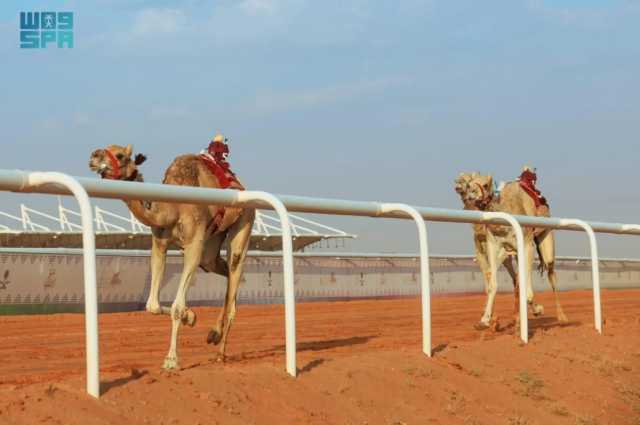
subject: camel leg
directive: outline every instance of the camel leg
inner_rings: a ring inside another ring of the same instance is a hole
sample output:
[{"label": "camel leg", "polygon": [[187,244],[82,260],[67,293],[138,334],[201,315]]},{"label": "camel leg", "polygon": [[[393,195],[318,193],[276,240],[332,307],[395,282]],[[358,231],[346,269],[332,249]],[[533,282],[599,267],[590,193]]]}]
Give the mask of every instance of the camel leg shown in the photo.
[{"label": "camel leg", "polygon": [[526,260],[525,258],[526,271],[528,278],[527,286],[526,290],[528,303],[532,310],[533,316],[541,316],[544,312],[544,308],[541,304],[536,304],[534,300],[533,281],[533,274],[534,252],[533,250],[534,246],[533,241],[525,241],[525,252]]},{"label": "camel leg", "polygon": [[484,280],[485,293],[488,293],[489,289],[489,281],[491,276],[490,269],[489,261],[487,255],[487,245],[486,241],[479,240],[478,238],[474,238],[476,260],[481,270],[482,275]]},{"label": "camel leg", "polygon": [[170,314],[170,309],[166,307],[162,307],[159,302],[159,297],[160,285],[165,273],[166,259],[168,244],[168,239],[163,237],[162,236],[161,232],[154,231],[152,238],[151,265],[151,287],[145,309],[153,314]]},{"label": "camel leg", "polygon": [[228,239],[229,238],[228,258],[227,262],[229,267],[228,285],[224,309],[215,326],[210,333],[207,340],[215,342],[216,338],[221,344],[219,351],[219,359],[224,361],[226,348],[227,339],[236,313],[236,299],[250,238],[255,214],[255,210],[244,210],[238,221],[229,229]]},{"label": "camel leg", "polygon": [[226,277],[228,276],[228,267],[226,262],[220,255],[220,250],[226,236],[226,232],[222,233],[218,233],[210,237],[205,243],[200,265],[201,268],[208,272],[212,272],[220,275]]},{"label": "camel leg", "polygon": [[200,263],[204,244],[203,235],[204,232],[198,232],[192,242],[184,247],[184,265],[178,290],[174,301],[171,308],[172,330],[170,348],[163,365],[163,369],[178,369],[177,341],[179,328],[181,323],[193,324],[195,321],[195,314],[187,309],[186,302],[186,298],[191,281],[196,272],[197,268]]},{"label": "camel leg", "polygon": [[493,236],[490,236],[487,241],[487,247],[490,270],[489,286],[487,294],[487,299],[484,313],[479,323],[475,327],[479,330],[489,328],[493,313],[493,307],[497,290],[497,273],[498,265],[506,259],[506,253],[504,249],[496,240]]},{"label": "camel leg", "polygon": [[[209,244],[210,251],[205,248],[205,251],[210,252],[215,252],[215,260],[209,262],[208,267],[213,267],[214,272],[223,276],[227,277],[227,284],[228,286],[229,270],[227,262],[222,257],[220,254],[220,248],[226,237],[228,232],[226,232],[215,235],[218,240]],[[209,331],[207,338],[207,343],[216,345],[219,344],[222,338],[222,326],[227,308],[228,298],[226,295],[225,298],[222,309],[220,311],[216,321],[216,325]],[[217,243],[217,247],[215,250],[214,248]],[[209,257],[213,256],[209,253]]]},{"label": "camel leg", "polygon": [[538,245],[538,250],[540,254],[540,261],[544,263],[547,270],[547,276],[552,290],[554,294],[557,316],[558,321],[564,323],[569,322],[561,306],[557,289],[557,276],[555,270],[555,244],[553,232],[550,232],[541,239],[537,239]]},{"label": "camel leg", "polygon": [[511,257],[507,257],[504,261],[503,264],[507,270],[512,280],[514,288],[515,303],[514,306],[514,314],[517,321],[519,309],[519,283],[517,273],[513,265]]},{"label": "camel leg", "polygon": [[568,319],[564,312],[560,303],[559,296],[557,289],[557,276],[554,267],[554,262],[550,262],[552,263],[547,263],[548,273],[548,277],[550,285],[554,294],[556,307],[557,318],[559,322],[563,323],[567,323]]},{"label": "camel leg", "polygon": [[[227,278],[228,280],[229,272],[227,263],[220,254],[221,247],[227,235],[227,232],[222,232],[214,235],[206,242],[203,255],[200,266],[207,272],[213,272]],[[225,295],[223,307],[220,311],[216,322],[217,324],[214,329],[210,331],[207,337],[207,343],[217,345],[220,341],[222,337],[222,324],[224,317],[224,313],[226,309],[227,300]]]}]

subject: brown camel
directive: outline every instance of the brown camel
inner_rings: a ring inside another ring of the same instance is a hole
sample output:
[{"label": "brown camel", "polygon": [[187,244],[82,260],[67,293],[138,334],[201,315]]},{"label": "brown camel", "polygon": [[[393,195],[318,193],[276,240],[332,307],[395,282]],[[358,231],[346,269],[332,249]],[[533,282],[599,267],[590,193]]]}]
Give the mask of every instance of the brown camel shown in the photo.
[{"label": "brown camel", "polygon": [[[219,359],[224,360],[227,338],[236,313],[236,298],[255,215],[254,209],[224,208],[212,205],[208,206],[159,202],[124,201],[136,218],[143,223],[151,227],[152,235],[151,270],[151,287],[145,310],[155,314],[170,314],[172,321],[171,344],[163,365],[164,369],[178,369],[177,340],[180,323],[193,326],[196,320],[195,313],[187,308],[186,301],[188,289],[198,266],[208,272],[213,272],[227,277],[227,290],[224,306],[219,315],[215,325],[208,334],[207,343],[220,344]],[[98,149],[91,154],[89,167],[103,178],[143,182],[137,167],[146,159],[140,153],[132,160],[132,146],[109,145],[104,149]],[[163,183],[167,184],[211,188],[220,188],[220,179],[213,174],[198,155],[183,155],[176,158],[165,172]],[[159,288],[165,271],[166,253],[171,243],[184,250],[184,265],[176,297],[170,309],[159,304]],[[228,240],[227,261],[220,257],[220,250],[224,240]],[[238,181],[235,188],[242,189]]]},{"label": "brown camel", "polygon": [[[461,173],[455,181],[455,189],[459,194],[466,209],[473,210],[502,212],[517,215],[550,216],[548,205],[538,205],[531,195],[525,191],[518,181],[506,183],[498,196],[494,196],[492,176],[475,173]],[[514,282],[516,321],[519,308],[518,299],[518,280],[509,257],[516,256],[516,245],[515,234],[510,226],[475,224],[474,229],[474,239],[478,263],[485,277],[485,288],[488,296],[484,314],[476,327],[482,329],[489,327],[493,312],[493,306],[497,289],[497,270],[500,263],[504,263]],[[533,246],[537,249],[540,262],[540,272],[546,270],[548,279],[555,296],[557,315],[559,321],[566,323],[567,319],[561,307],[556,289],[555,256],[555,244],[553,232],[546,229],[535,229],[523,227],[525,242],[526,269],[528,274],[527,295],[528,302],[535,316],[543,314],[543,306],[534,302],[533,283]]]}]

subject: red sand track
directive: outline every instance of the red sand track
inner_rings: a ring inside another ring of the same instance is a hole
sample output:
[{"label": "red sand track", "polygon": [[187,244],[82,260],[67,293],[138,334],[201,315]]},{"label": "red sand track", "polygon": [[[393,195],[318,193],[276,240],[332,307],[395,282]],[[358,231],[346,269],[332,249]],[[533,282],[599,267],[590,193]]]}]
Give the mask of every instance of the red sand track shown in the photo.
[{"label": "red sand track", "polygon": [[418,299],[382,300],[297,304],[297,317],[299,378],[290,380],[284,372],[284,323],[282,306],[240,306],[228,345],[229,362],[222,364],[215,362],[216,348],[205,343],[207,333],[217,314],[218,308],[197,308],[197,327],[181,329],[179,352],[182,369],[178,374],[159,370],[168,347],[170,328],[168,316],[154,316],[144,312],[105,314],[100,317],[101,362],[103,397],[97,402],[84,395],[84,324],[83,315],[17,316],[0,317],[0,423],[73,423],[84,424],[129,423],[184,424],[211,423],[327,423],[412,424],[416,423],[509,424],[640,424],[640,291],[603,291],[604,338],[593,332],[593,305],[590,291],[561,293],[561,299],[570,323],[564,327],[555,322],[551,294],[537,295],[546,308],[544,317],[530,319],[531,343],[523,347],[510,329],[514,295],[499,295],[496,310],[502,330],[478,332],[472,329],[484,306],[484,295],[438,297],[433,300],[433,342],[436,353],[431,361],[420,354],[420,307]]}]

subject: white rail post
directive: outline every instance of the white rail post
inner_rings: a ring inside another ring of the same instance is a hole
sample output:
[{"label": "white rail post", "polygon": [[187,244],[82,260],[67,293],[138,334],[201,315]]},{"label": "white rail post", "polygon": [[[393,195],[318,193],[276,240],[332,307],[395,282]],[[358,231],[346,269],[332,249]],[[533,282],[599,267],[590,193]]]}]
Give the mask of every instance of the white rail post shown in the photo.
[{"label": "white rail post", "polygon": [[520,329],[520,335],[522,342],[528,343],[528,329],[527,306],[527,288],[529,277],[526,271],[526,263],[525,252],[524,235],[522,227],[514,217],[506,213],[500,212],[486,212],[482,215],[487,219],[500,219],[505,221],[512,226],[516,235],[518,262],[519,299]]},{"label": "white rail post", "polygon": [[590,245],[592,272],[593,287],[594,307],[594,321],[595,329],[602,335],[602,315],[601,308],[600,285],[599,260],[596,237],[591,225],[580,219],[561,219],[561,223],[564,225],[573,225],[578,226],[584,229],[589,239]]},{"label": "white rail post", "polygon": [[84,281],[85,301],[86,360],[87,372],[87,392],[92,396],[98,398],[100,394],[99,367],[98,318],[95,249],[95,238],[93,226],[92,210],[88,194],[77,180],[66,174],[55,172],[32,172],[27,174],[27,183],[30,187],[50,183],[61,184],[69,189],[79,203],[81,217],[83,237]]},{"label": "white rail post", "polygon": [[287,210],[283,203],[275,196],[269,193],[257,191],[238,191],[238,201],[244,201],[259,200],[270,204],[278,215],[281,223],[282,231],[283,278],[284,284],[285,324],[286,370],[291,376],[295,377],[297,373],[296,362],[296,328],[295,305],[294,271],[293,264],[293,253],[291,227]]},{"label": "white rail post", "polygon": [[383,203],[381,206],[381,213],[387,213],[397,211],[402,211],[411,217],[415,222],[418,228],[420,259],[421,295],[422,307],[422,328],[423,352],[430,357],[432,356],[431,322],[431,296],[430,269],[428,249],[427,233],[425,221],[419,212],[414,208],[408,205],[399,203]]}]

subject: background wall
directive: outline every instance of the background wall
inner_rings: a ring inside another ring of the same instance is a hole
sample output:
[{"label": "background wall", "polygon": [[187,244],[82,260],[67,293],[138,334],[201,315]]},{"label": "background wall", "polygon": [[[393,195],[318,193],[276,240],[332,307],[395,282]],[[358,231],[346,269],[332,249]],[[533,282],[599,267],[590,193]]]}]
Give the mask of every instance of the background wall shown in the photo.
[{"label": "background wall", "polygon": [[[419,274],[417,257],[407,255],[327,254],[298,254],[295,258],[295,276],[296,296],[298,301],[376,297],[414,296],[419,294]],[[81,311],[83,307],[82,257],[77,250],[13,250],[3,249],[0,253],[0,314],[14,314],[72,311]],[[145,251],[113,251],[101,250],[97,257],[97,274],[101,312],[143,309],[150,288],[149,253]],[[243,303],[281,303],[283,287],[281,257],[252,252],[247,261],[238,299]],[[431,258],[432,290],[433,294],[479,292],[484,291],[484,283],[479,269],[471,257],[448,256]],[[640,262],[631,260],[604,260],[600,263],[602,288],[640,287]],[[191,305],[221,305],[226,289],[225,278],[199,270],[187,297]],[[560,290],[592,288],[590,261],[575,258],[560,258],[557,263]],[[176,293],[182,267],[182,256],[178,253],[171,253],[168,259],[164,283],[161,289],[161,302],[171,303]],[[499,291],[512,291],[512,286],[508,275],[503,268],[499,275]],[[548,284],[536,272],[533,285],[537,291],[549,290]]]}]

